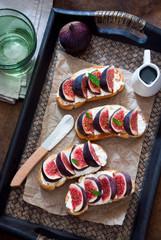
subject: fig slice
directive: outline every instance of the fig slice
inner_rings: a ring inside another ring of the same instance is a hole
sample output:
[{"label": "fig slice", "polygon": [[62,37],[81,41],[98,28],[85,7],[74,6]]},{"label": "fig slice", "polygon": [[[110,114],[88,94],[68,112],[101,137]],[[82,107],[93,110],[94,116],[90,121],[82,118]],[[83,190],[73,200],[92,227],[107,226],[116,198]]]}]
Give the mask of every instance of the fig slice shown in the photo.
[{"label": "fig slice", "polygon": [[114,175],[113,176],[116,184],[117,192],[116,194],[118,198],[121,198],[125,196],[130,194],[132,190],[132,183],[131,178],[127,173],[123,172],[116,172],[112,174]]},{"label": "fig slice", "polygon": [[137,109],[134,109],[130,111],[125,115],[123,123],[124,123],[124,127],[127,133],[131,135],[138,135],[138,113]]},{"label": "fig slice", "polygon": [[101,92],[100,84],[100,80],[101,72],[100,72],[97,70],[94,71],[88,74],[88,76],[87,81],[89,90],[94,94],[100,94]]},{"label": "fig slice", "polygon": [[82,145],[78,144],[80,145],[74,145],[71,151],[70,158],[71,165],[72,165],[75,170],[80,171],[81,171],[87,168],[88,166],[84,158],[83,153],[83,146],[85,145],[81,144]]},{"label": "fig slice", "polygon": [[124,109],[121,107],[115,111],[114,112],[111,116],[110,118],[109,125],[112,130],[117,133],[121,133],[125,132],[124,126],[123,122],[125,113],[124,114]]},{"label": "fig slice", "polygon": [[72,86],[73,91],[76,96],[83,98],[87,98],[87,78],[86,74],[82,74],[78,76],[74,79]]},{"label": "fig slice", "polygon": [[93,177],[86,177],[84,180],[84,186],[85,190],[88,200],[89,203],[94,203],[100,200],[101,198],[102,192],[101,185],[98,179]]},{"label": "fig slice", "polygon": [[100,86],[104,91],[108,92],[108,88],[106,79],[106,75],[109,68],[108,66],[102,73],[100,77]]},{"label": "fig slice", "polygon": [[101,163],[98,156],[97,155],[93,146],[91,142],[89,141],[87,141],[84,146],[83,151],[84,158],[86,162],[89,166],[96,167],[97,167],[101,165]]},{"label": "fig slice", "polygon": [[110,132],[109,123],[109,111],[108,107],[105,107],[103,108],[99,111],[98,112],[94,118],[93,123],[94,128],[99,132],[102,133],[108,133]]},{"label": "fig slice", "polygon": [[98,178],[101,184],[102,192],[102,201],[105,203],[109,202],[109,201],[114,199],[116,195],[116,184],[114,179],[112,179],[114,178],[106,174],[101,174]]},{"label": "fig slice", "polygon": [[113,93],[114,91],[114,81],[115,71],[114,67],[110,67],[107,72],[106,77],[107,84],[108,90],[109,92]]},{"label": "fig slice", "polygon": [[114,67],[107,67],[102,73],[100,77],[100,85],[101,87],[104,91],[113,93],[114,89],[114,81],[115,71]]},{"label": "fig slice", "polygon": [[46,161],[45,160],[42,166],[42,172],[43,176],[46,181],[53,182],[57,181],[62,177],[59,172],[55,162],[55,155],[53,159],[53,157],[48,158]]},{"label": "fig slice", "polygon": [[74,81],[69,78],[65,80],[61,83],[59,90],[59,94],[63,99],[67,101],[74,102],[75,100],[75,95],[72,89],[73,82]]},{"label": "fig slice", "polygon": [[56,164],[59,171],[62,175],[67,176],[71,176],[75,175],[75,173],[74,169],[73,169],[69,159],[68,158],[64,152],[64,151],[60,152],[59,152],[56,158]]},{"label": "fig slice", "polygon": [[93,119],[93,117],[92,112],[88,111],[86,111],[82,113],[79,117],[77,123],[77,128],[80,133],[84,135],[93,134],[94,134]]},{"label": "fig slice", "polygon": [[71,198],[72,207],[73,212],[77,212],[81,211],[86,207],[88,202],[87,200],[87,196],[84,189],[79,185],[77,184],[72,183],[74,184],[70,184],[69,190]]}]

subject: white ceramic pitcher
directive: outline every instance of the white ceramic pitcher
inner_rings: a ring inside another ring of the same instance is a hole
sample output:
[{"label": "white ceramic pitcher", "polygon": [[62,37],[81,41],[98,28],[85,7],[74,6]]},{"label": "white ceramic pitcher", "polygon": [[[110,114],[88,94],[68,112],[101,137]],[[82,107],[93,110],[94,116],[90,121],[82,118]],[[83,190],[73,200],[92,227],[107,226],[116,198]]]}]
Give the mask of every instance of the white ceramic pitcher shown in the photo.
[{"label": "white ceramic pitcher", "polygon": [[[154,95],[160,90],[161,86],[161,76],[159,68],[155,65],[156,64],[151,63],[151,55],[150,50],[146,50],[145,49],[144,54],[143,64],[133,73],[131,81],[132,81],[132,85],[134,89],[135,92],[139,95],[145,97],[153,96]],[[140,72],[141,74],[141,71],[145,70],[145,67],[147,70],[147,67],[151,68],[151,70],[155,71],[156,75],[155,79],[151,82],[150,83],[146,83],[141,77]]]}]

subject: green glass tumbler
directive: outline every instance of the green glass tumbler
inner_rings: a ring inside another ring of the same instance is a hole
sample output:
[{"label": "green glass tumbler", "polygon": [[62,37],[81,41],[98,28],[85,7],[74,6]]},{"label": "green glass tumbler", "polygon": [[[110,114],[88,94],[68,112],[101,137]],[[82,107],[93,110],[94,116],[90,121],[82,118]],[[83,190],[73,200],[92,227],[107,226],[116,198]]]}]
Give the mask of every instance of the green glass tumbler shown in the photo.
[{"label": "green glass tumbler", "polygon": [[37,43],[36,33],[33,25],[29,18],[22,13],[16,10],[12,9],[0,9],[0,70],[7,74],[16,74],[16,75],[24,73],[30,69],[33,63],[32,58],[35,52]]}]

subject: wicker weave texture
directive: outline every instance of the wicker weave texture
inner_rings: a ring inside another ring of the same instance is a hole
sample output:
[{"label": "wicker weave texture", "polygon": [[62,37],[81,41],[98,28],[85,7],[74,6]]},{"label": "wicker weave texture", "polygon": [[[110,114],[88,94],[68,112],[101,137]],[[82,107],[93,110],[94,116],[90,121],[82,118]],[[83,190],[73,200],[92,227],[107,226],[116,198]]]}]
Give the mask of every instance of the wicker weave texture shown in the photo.
[{"label": "wicker weave texture", "polygon": [[[159,92],[155,98],[147,131],[142,148],[136,181],[136,192],[134,193],[127,211],[126,217],[122,226],[105,226],[102,224],[97,224],[85,221],[81,221],[77,218],[72,216],[59,216],[50,214],[43,210],[34,206],[30,205],[23,201],[23,195],[24,183],[20,188],[11,190],[7,205],[5,212],[9,216],[28,221],[34,223],[71,232],[83,237],[98,240],[103,240],[107,239],[111,240],[122,239],[129,239],[131,233],[133,221],[135,216],[136,208],[140,190],[142,187],[146,166],[154,139],[157,131],[158,123],[161,113],[161,92]],[[113,64],[117,67],[126,69],[132,72],[139,67],[142,62],[144,49],[134,46],[95,36],[93,37],[90,45],[83,53],[73,55],[89,62],[92,62],[99,65],[104,65]],[[42,123],[50,92],[56,61],[55,53],[53,53],[53,57],[50,64],[43,89],[41,93],[40,100],[36,111],[31,129],[29,133],[27,143],[21,159],[20,166],[24,163],[29,156],[33,153],[37,146],[38,139],[41,132]],[[161,70],[161,54],[152,51],[151,59]],[[58,42],[56,50],[63,50]]]}]

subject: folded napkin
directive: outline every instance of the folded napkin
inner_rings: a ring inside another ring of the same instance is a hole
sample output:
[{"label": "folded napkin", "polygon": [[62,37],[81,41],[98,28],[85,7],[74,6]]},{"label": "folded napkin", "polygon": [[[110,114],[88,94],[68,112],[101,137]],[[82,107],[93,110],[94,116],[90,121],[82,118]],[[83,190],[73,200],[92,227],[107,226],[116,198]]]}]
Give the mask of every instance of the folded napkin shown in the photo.
[{"label": "folded napkin", "polygon": [[[53,2],[52,0],[30,0],[26,1],[18,0],[1,0],[0,3],[0,8],[11,8],[19,11],[25,14],[32,22],[35,28],[35,29],[37,36],[37,46],[36,51],[34,57],[36,59],[40,46],[43,36],[44,32]],[[13,76],[4,74],[1,70],[0,72],[0,100],[3,101],[14,104],[15,103],[17,99],[22,98],[26,98],[25,97],[29,83],[31,74],[31,72],[17,76]]]}]

